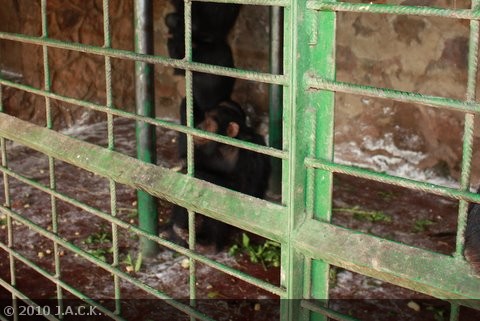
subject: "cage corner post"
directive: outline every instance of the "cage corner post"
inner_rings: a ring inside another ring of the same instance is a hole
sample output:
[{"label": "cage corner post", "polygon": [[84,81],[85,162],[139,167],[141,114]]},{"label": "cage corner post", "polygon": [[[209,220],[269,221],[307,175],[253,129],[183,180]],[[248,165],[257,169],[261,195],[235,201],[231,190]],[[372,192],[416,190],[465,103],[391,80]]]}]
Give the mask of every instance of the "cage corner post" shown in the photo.
[{"label": "cage corner post", "polygon": [[[135,29],[134,40],[135,52],[142,54],[153,54],[153,5],[152,0],[134,0],[134,25]],[[135,63],[135,82],[136,104],[136,111],[138,115],[155,118],[154,90],[154,65],[137,61]],[[157,201],[155,197],[143,191],[137,190],[137,207],[139,215],[139,227],[143,230],[153,235],[158,235],[158,224]],[[137,158],[142,161],[155,164],[156,162],[156,141],[155,126],[141,121],[136,121]],[[159,247],[157,243],[145,237],[141,237],[141,250],[143,255],[148,256],[152,256],[158,253]]]}]

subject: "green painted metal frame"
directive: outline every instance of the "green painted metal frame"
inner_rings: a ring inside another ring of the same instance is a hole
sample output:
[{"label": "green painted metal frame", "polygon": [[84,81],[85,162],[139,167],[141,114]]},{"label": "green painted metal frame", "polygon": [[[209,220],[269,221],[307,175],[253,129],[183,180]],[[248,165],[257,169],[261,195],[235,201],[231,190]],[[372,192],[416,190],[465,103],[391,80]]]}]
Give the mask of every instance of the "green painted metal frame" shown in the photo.
[{"label": "green painted metal frame", "polygon": [[[327,2],[318,0],[216,0],[220,3],[239,3],[283,7],[283,73],[278,75],[207,65],[191,61],[191,1],[185,1],[185,58],[180,60],[111,48],[109,17],[109,0],[103,0],[104,20],[104,47],[64,42],[49,38],[47,27],[47,0],[41,0],[42,35],[38,37],[0,32],[0,39],[36,45],[43,48],[44,88],[35,88],[0,78],[0,112],[3,112],[2,93],[4,87],[10,87],[44,97],[46,106],[46,129],[0,113],[0,148],[5,200],[0,210],[7,218],[7,243],[0,242],[0,248],[9,255],[10,283],[0,279],[0,285],[12,293],[12,297],[36,305],[16,287],[16,262],[23,262],[56,285],[59,307],[63,304],[63,290],[68,291],[115,319],[123,319],[119,299],[115,311],[109,310],[62,280],[60,260],[54,251],[55,274],[48,272],[14,249],[12,222],[18,221],[54,243],[55,249],[61,246],[106,270],[114,276],[115,298],[121,299],[120,281],[126,281],[183,311],[194,320],[212,320],[207,316],[195,310],[196,286],[195,267],[198,262],[255,285],[284,299],[305,299],[281,301],[281,320],[324,320],[328,317],[338,320],[355,320],[331,310],[326,306],[316,305],[309,299],[328,299],[328,272],[331,264],[447,300],[462,299],[461,303],[478,309],[480,280],[472,275],[462,255],[467,202],[480,202],[480,196],[468,191],[473,139],[473,119],[480,110],[480,104],[475,101],[479,24],[478,2],[474,1],[471,10],[453,10],[437,8]],[[336,11],[436,16],[471,20],[467,93],[465,101],[337,82],[335,78],[335,25]],[[344,92],[386,99],[411,102],[433,107],[461,111],[466,113],[461,186],[456,189],[405,179],[333,162],[333,117],[335,92]],[[342,173],[440,195],[459,200],[457,247],[453,256],[439,254],[335,226],[330,224],[332,179],[333,173]],[[283,122],[281,146],[275,148],[261,146],[203,132],[192,127],[192,72],[206,72],[282,86]],[[192,136],[204,137],[279,158],[282,169],[282,206],[237,193],[194,178],[194,161]],[[135,61],[138,65],[157,64],[186,70],[187,127],[153,118],[151,114],[135,114],[116,109],[113,104],[111,74],[111,58]],[[194,226],[195,213],[200,213],[282,243],[281,284],[276,286],[202,256],[195,251]],[[183,304],[137,280],[119,269],[118,228],[131,231],[150,243],[174,250],[190,259],[190,305]],[[113,136],[113,116],[125,117],[141,123],[176,130],[187,135],[187,176],[116,153]],[[184,248],[163,239],[147,228],[133,226],[117,218],[116,183],[129,185],[153,197],[158,197],[185,207],[189,209],[190,248]],[[51,91],[48,52],[51,47],[99,55],[105,57],[106,91],[106,104],[102,105],[56,94]],[[58,199],[101,218],[111,224],[114,253],[111,265],[102,261],[58,236],[58,217],[56,206]],[[107,114],[108,147],[104,148],[68,137],[52,130],[51,100],[64,102]],[[56,158],[107,178],[110,183],[110,213],[102,212],[61,193],[56,190],[54,162]],[[11,210],[10,177],[50,195],[51,201],[52,230],[46,230]],[[24,145],[48,156],[50,181],[48,187],[9,170],[6,146],[7,139]],[[451,321],[458,320],[458,301],[452,301]]]},{"label": "green painted metal frame", "polygon": [[[328,92],[341,92],[383,99],[388,99],[465,112],[465,124],[463,142],[462,175],[459,190],[392,176],[355,167],[336,164],[332,161],[332,150],[324,149],[314,157],[305,157],[305,167],[316,171],[316,179],[313,212],[318,221],[304,224],[296,232],[300,237],[293,238],[300,241],[297,246],[304,249],[306,255],[319,261],[318,279],[313,279],[312,287],[320,289],[320,295],[324,298],[328,285],[323,262],[338,266],[443,299],[450,300],[461,299],[461,301],[452,301],[450,320],[459,320],[459,303],[479,309],[478,303],[480,283],[478,278],[473,276],[470,268],[463,257],[463,249],[468,201],[479,202],[479,196],[469,192],[473,139],[474,117],[480,110],[480,106],[475,100],[479,30],[478,13],[478,1],[472,1],[472,10],[457,10],[423,7],[402,6],[382,4],[364,4],[338,3],[330,1],[309,0],[305,3],[308,9],[318,12],[318,20],[327,19],[328,15],[338,11],[364,13],[401,14],[451,18],[470,19],[470,39],[468,61],[468,77],[466,99],[463,101],[380,88],[337,82],[328,71],[321,68],[312,68],[304,74],[304,80],[312,95],[325,95],[326,100],[319,106],[326,117],[333,108],[333,100],[326,97]],[[442,255],[334,226],[328,223],[331,215],[330,201],[326,198],[330,195],[331,179],[327,174],[335,172],[346,174],[450,197],[459,200],[459,207],[456,250],[453,256]],[[332,66],[335,66],[335,54],[329,47],[335,32],[330,29],[331,24],[322,22],[315,39],[323,39],[321,45],[326,47],[317,58]],[[330,141],[332,132],[328,122],[319,125],[322,134],[316,138]],[[310,310],[321,314],[324,321],[326,313],[311,306]],[[323,237],[311,237],[316,234]],[[311,298],[316,298],[313,291]],[[360,246],[368,243],[368,247]]]},{"label": "green painted metal frame", "polygon": [[[136,110],[136,114],[150,118],[155,118],[154,65],[143,62],[135,62],[135,68]],[[134,0],[134,7],[135,52],[143,54],[153,54],[153,2],[150,0]],[[156,164],[156,127],[146,122],[136,121],[137,158],[148,163]],[[151,195],[138,189],[137,194],[137,205],[139,216],[139,226],[153,234],[158,234],[158,223],[157,200]],[[153,256],[158,253],[159,249],[158,244],[142,237],[141,241],[142,253],[146,256]]]},{"label": "green painted metal frame", "polygon": [[[281,7],[270,7],[269,13],[270,25],[270,46],[269,50],[270,66],[270,72],[273,74],[281,74],[283,70],[283,11]],[[268,145],[278,149],[282,149],[282,136],[283,102],[282,87],[279,85],[270,85],[269,90],[269,141]],[[271,159],[271,172],[269,186],[270,193],[281,194],[282,176],[282,164],[280,159]]]}]

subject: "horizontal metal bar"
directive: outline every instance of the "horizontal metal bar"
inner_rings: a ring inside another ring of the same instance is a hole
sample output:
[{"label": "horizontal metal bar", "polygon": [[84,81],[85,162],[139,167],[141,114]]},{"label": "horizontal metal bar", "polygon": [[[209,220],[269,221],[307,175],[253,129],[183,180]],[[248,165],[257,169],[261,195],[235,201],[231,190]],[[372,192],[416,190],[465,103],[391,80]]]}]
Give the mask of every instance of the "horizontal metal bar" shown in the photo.
[{"label": "horizontal metal bar", "polygon": [[341,267],[354,272],[362,274],[446,300],[463,300],[459,303],[478,309],[480,308],[480,278],[474,276],[470,266],[463,260],[402,244],[315,220],[309,219],[303,223],[293,236],[295,246],[307,256],[313,259],[320,259],[330,264]]},{"label": "horizontal metal bar", "polygon": [[152,195],[168,201],[215,218],[235,226],[274,240],[282,240],[285,236],[286,207],[246,195],[152,164],[144,163],[126,155],[66,136],[56,132],[21,120],[5,114],[0,114],[0,135],[6,138],[48,155],[128,186],[142,190]]},{"label": "horizontal metal bar", "polygon": [[[73,287],[52,275],[21,254],[10,248],[6,245],[0,241],[0,248],[7,252],[18,260],[22,262],[49,280],[53,283],[60,286],[74,295],[83,301],[99,309],[102,313],[111,317],[116,320],[125,320],[114,313],[88,297]],[[9,292],[13,293],[20,298],[26,303],[34,306],[38,306],[33,300],[27,297],[17,289],[13,287],[7,283],[2,279],[0,279],[0,285],[6,288]],[[53,317],[53,320],[60,320],[58,319]],[[44,316],[47,318],[49,316]]]},{"label": "horizontal metal bar", "polygon": [[419,191],[447,197],[458,200],[462,200],[470,202],[480,203],[480,195],[478,194],[452,188],[436,185],[431,183],[421,182],[405,178],[392,176],[387,174],[372,171],[367,169],[333,163],[328,161],[311,158],[305,158],[305,166],[312,168],[320,169],[332,172],[345,174],[357,177],[368,179],[379,182],[403,187],[413,189]]},{"label": "horizontal metal bar", "polygon": [[305,79],[307,86],[311,89],[326,90],[366,96],[376,98],[389,99],[402,102],[419,104],[456,111],[480,114],[480,104],[476,102],[470,102],[435,96],[423,95],[415,93],[368,86],[349,84],[351,83],[338,82],[320,78],[309,74]]},{"label": "horizontal metal bar", "polygon": [[285,0],[192,0],[192,2],[201,2],[222,3],[226,3],[233,4],[231,3],[247,5],[268,6],[278,6],[285,7],[289,6],[290,2],[291,1]]},{"label": "horizontal metal bar", "polygon": [[29,185],[58,199],[99,217],[128,231],[156,242],[165,247],[195,260],[205,265],[213,268],[244,281],[255,285],[258,287],[282,297],[285,295],[285,290],[262,280],[260,280],[240,271],[234,270],[229,267],[215,261],[207,258],[192,251],[154,235],[147,233],[134,225],[129,224],[109,214],[94,208],[84,203],[78,201],[57,191],[25,177],[6,168],[0,166],[0,171],[16,179],[25,184]]},{"label": "horizontal metal bar", "polygon": [[480,12],[476,10],[464,9],[448,9],[423,6],[409,6],[385,4],[361,3],[353,3],[339,2],[337,3],[319,0],[309,0],[307,3],[307,8],[312,10],[323,11],[339,11],[346,12],[369,13],[404,15],[408,15],[429,16],[450,18],[476,20],[480,19]]},{"label": "horizontal metal bar", "polygon": [[63,96],[47,91],[20,84],[6,80],[0,78],[0,84],[44,97],[46,97],[71,104],[112,115],[127,118],[132,120],[141,121],[168,129],[204,138],[242,148],[270,156],[285,159],[289,156],[286,151],[279,150],[271,147],[263,146],[220,135],[202,131],[195,128],[191,128],[168,121],[137,115],[132,113],[102,105],[73,98]]},{"label": "horizontal metal bar", "polygon": [[346,315],[340,313],[328,308],[321,306],[318,305],[308,300],[302,300],[300,305],[304,308],[314,312],[318,313],[334,320],[343,321],[359,321],[359,319]]},{"label": "horizontal metal bar", "polygon": [[[0,212],[10,216],[22,224],[43,236],[55,242],[92,263],[97,266],[113,274],[134,285],[148,293],[153,295],[179,310],[189,315],[204,321],[212,321],[214,320],[195,310],[188,305],[183,304],[177,301],[163,292],[153,288],[143,283],[124,272],[99,259],[53,233],[44,229],[33,222],[23,217],[17,213],[0,205]],[[34,264],[31,264],[32,268],[38,267]],[[0,244],[4,247],[3,243]]]},{"label": "horizontal metal bar", "polygon": [[272,84],[287,85],[287,81],[288,77],[284,75],[275,75],[271,74],[237,69],[186,61],[165,57],[135,53],[130,51],[88,45],[77,43],[65,42],[49,38],[36,37],[19,34],[0,32],[0,39],[9,40],[18,42],[74,51],[116,58],[155,64],[159,64],[164,66],[206,73],[226,76],[235,78]]}]

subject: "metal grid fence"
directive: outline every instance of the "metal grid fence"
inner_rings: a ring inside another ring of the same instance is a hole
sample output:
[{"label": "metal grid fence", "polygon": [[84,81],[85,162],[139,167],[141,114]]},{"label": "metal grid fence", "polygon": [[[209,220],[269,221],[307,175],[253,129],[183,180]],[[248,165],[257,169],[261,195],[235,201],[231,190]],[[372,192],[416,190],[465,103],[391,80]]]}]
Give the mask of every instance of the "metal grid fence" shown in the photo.
[{"label": "metal grid fence", "polygon": [[[220,0],[215,2],[284,7],[283,74],[277,75],[206,65],[192,61],[191,32],[191,1],[185,1],[186,59],[179,60],[111,48],[109,17],[109,0],[103,0],[104,22],[104,47],[64,42],[49,38],[47,24],[47,0],[41,0],[42,36],[36,37],[0,31],[0,39],[41,46],[43,50],[44,88],[38,89],[0,78],[0,98],[4,87],[14,88],[45,98],[47,126],[42,128],[0,113],[0,136],[5,203],[1,208],[7,219],[7,241],[0,246],[9,255],[10,281],[0,279],[0,285],[12,293],[12,299],[29,300],[16,286],[16,264],[21,261],[56,285],[58,305],[62,307],[63,291],[68,291],[114,319],[122,319],[120,280],[125,281],[160,299],[168,300],[169,304],[198,320],[212,319],[196,310],[194,300],[190,305],[174,300],[164,293],[145,284],[119,269],[118,228],[127,229],[146,239],[190,258],[190,299],[196,299],[195,263],[201,263],[275,294],[284,299],[305,299],[301,300],[282,300],[281,320],[327,319],[353,320],[308,300],[328,298],[328,271],[331,264],[443,299],[469,299],[461,303],[478,308],[480,280],[471,275],[463,257],[463,240],[468,202],[480,202],[480,196],[469,192],[474,116],[480,109],[475,99],[479,26],[476,0],[472,4],[472,10],[456,10],[388,5],[335,3],[322,1]],[[438,16],[471,20],[467,98],[463,101],[335,82],[335,11]],[[461,189],[453,189],[391,176],[363,169],[333,163],[333,125],[334,91],[417,103],[434,107],[458,110],[466,113],[462,169]],[[342,173],[449,197],[460,201],[456,250],[453,256],[442,255],[342,228],[330,224],[332,173]],[[190,233],[189,249],[183,248],[117,218],[116,183],[125,184],[189,209],[190,232],[193,232],[195,211],[282,243],[281,286],[276,286],[203,256],[195,251],[194,233]],[[283,86],[283,146],[281,150],[238,141],[192,128],[192,72],[204,72]],[[192,134],[282,159],[282,206],[221,188],[194,178]],[[116,58],[177,68],[186,70],[187,127],[116,109],[112,97],[111,58]],[[184,175],[130,158],[115,151],[113,120],[114,115],[188,134],[188,174]],[[102,105],[56,94],[51,91],[48,54],[50,48],[55,48],[105,56],[106,104]],[[94,215],[111,224],[113,252],[113,262],[109,264],[93,256],[58,235],[58,216],[56,208],[59,199]],[[117,305],[113,311],[82,293],[64,281],[58,253],[60,246],[82,257],[112,274]],[[72,139],[52,130],[51,100],[63,102],[107,114],[108,149]],[[109,179],[111,212],[101,211],[56,191],[54,160],[61,160]],[[50,195],[52,230],[47,230],[11,209],[10,177]],[[48,155],[50,183],[47,187],[9,169],[6,148],[6,138]],[[21,223],[54,243],[54,274],[50,273],[14,249],[13,221]],[[459,303],[452,303],[451,320],[458,320]]]}]

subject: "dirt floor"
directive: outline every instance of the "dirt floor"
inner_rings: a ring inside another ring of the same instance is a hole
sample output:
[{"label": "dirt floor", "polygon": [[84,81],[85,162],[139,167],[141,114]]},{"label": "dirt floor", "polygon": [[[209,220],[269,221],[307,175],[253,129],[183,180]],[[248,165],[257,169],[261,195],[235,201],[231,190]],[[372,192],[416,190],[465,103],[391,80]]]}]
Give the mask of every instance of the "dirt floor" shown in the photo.
[{"label": "dirt floor", "polygon": [[[457,205],[454,201],[405,189],[338,175],[334,181],[333,223],[418,247],[446,254],[454,252]],[[448,320],[450,304],[421,294],[338,268],[332,268],[330,297],[332,308],[343,313],[347,313],[361,320]],[[279,300],[275,295],[201,264],[197,264],[197,294],[199,309],[219,320],[279,320]],[[186,300],[189,296],[189,271],[186,258],[164,248],[155,259],[143,260],[140,270],[133,271],[138,257],[138,237],[131,232],[119,229],[120,268],[129,272],[132,277],[174,298]],[[103,220],[78,208],[57,200],[59,235],[81,249],[87,250],[108,263],[112,262],[111,226]],[[107,306],[113,305],[107,300],[115,298],[114,279],[109,273],[65,249],[60,248],[61,279],[89,297],[102,301]],[[110,197],[108,180],[60,161],[55,161],[55,174],[58,191],[105,212],[110,212]],[[49,196],[13,178],[9,178],[11,201],[11,209],[46,229],[52,230],[51,201]],[[162,304],[139,288],[125,281],[121,281],[122,314],[129,320],[150,320],[163,319],[174,311],[166,304]],[[54,275],[53,243],[23,225],[13,222],[13,247],[23,255]],[[8,164],[13,171],[43,184],[49,185],[48,160],[46,156],[10,141],[7,146]],[[251,262],[246,254],[229,255],[228,248],[218,253],[207,247],[198,249],[209,258],[276,285],[281,281],[279,267],[267,267]],[[56,287],[37,272],[17,261],[15,265],[17,288],[32,299],[50,299],[56,297]],[[138,224],[135,189],[117,184],[117,206],[119,218],[132,224]],[[158,164],[169,167],[176,166],[176,132],[158,129]],[[123,119],[115,119],[115,142],[116,150],[134,157],[134,122]],[[64,134],[106,147],[106,122],[68,130]],[[10,283],[9,256],[0,249],[0,278]],[[172,205],[160,200],[160,224],[167,223]],[[480,320],[480,312],[462,308],[460,320]],[[4,217],[0,220],[0,241],[7,244],[6,221]],[[0,299],[9,299],[11,295],[0,287]],[[189,319],[183,314],[170,318],[176,320]],[[64,298],[76,298],[73,294],[63,291]],[[0,201],[5,204],[5,197],[2,191]]]}]

